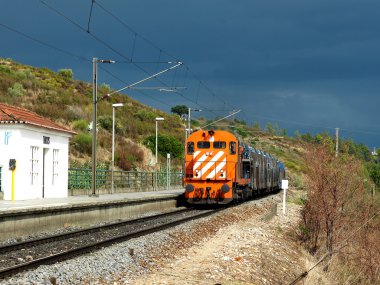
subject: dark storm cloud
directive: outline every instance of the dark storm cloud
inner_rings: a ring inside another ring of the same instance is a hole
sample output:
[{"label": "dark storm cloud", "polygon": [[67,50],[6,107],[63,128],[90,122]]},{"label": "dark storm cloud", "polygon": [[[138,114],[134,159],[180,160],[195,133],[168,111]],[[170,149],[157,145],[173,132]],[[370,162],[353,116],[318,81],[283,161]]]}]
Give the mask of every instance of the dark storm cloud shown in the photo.
[{"label": "dark storm cloud", "polygon": [[[127,1],[119,0],[105,1],[97,1],[159,47],[187,63],[195,74],[217,94],[218,98],[211,96],[204,87],[198,90],[197,83],[189,83],[185,95],[203,104],[218,104],[217,99],[242,109],[241,117],[249,122],[259,120],[264,124],[268,121],[276,121],[282,126],[289,128],[291,134],[296,129],[315,132],[324,130],[320,126],[332,129],[336,127],[359,130],[370,130],[378,135],[366,136],[358,131],[356,138],[372,146],[380,144],[380,129],[376,113],[380,102],[380,67],[380,2],[373,0],[356,1],[352,0],[317,1],[305,0],[228,1],[222,0],[199,1],[172,0],[154,1],[137,0]],[[51,43],[87,58],[104,57],[120,60],[120,55],[106,48],[37,1],[24,1],[16,0],[7,2],[1,10],[1,21]],[[10,57],[25,63],[57,69],[71,67],[76,78],[91,81],[91,65],[60,55],[0,28],[1,36],[8,40],[2,45],[3,57]],[[90,25],[91,31],[122,53],[137,60],[167,60],[158,50],[140,38],[135,41],[135,35],[95,5]],[[91,1],[51,1],[46,2],[62,11],[81,25],[87,27]],[[130,65],[115,65],[113,70],[128,83],[141,78],[144,73]],[[195,107],[182,97],[165,96],[166,105],[155,105],[168,111],[171,103],[182,103]],[[121,82],[114,81],[103,72],[100,77],[100,82],[109,81],[112,86],[120,87]],[[178,79],[184,76],[178,71]],[[136,99],[145,100],[138,94]]]}]

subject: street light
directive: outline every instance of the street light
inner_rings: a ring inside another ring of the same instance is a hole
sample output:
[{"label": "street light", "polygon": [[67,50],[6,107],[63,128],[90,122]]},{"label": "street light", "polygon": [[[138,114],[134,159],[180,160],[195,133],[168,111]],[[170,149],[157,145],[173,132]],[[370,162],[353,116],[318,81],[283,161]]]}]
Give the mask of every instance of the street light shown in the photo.
[{"label": "street light", "polygon": [[112,155],[111,174],[111,193],[114,193],[114,156],[115,138],[115,110],[117,107],[121,107],[125,105],[122,103],[114,103],[116,104],[112,104],[113,109],[112,118]]},{"label": "street light", "polygon": [[[155,145],[155,164],[157,167],[158,159],[158,121],[164,121],[164,118],[160,117],[156,117],[155,120],[156,124],[156,128]],[[157,182],[158,178],[157,173],[157,169],[155,169],[155,189],[157,192]]]},{"label": "street light", "polygon": [[156,117],[155,119],[156,125],[156,135],[155,140],[156,138],[155,147],[155,164],[159,163],[158,162],[158,121],[164,121],[164,118],[160,117]]},{"label": "street light", "polygon": [[97,96],[97,63],[115,63],[115,61],[109,60],[101,60],[97,58],[93,58],[93,114],[92,135],[92,195],[89,196],[97,196],[96,191],[96,142],[97,122],[97,105],[98,101]]},{"label": "street light", "polygon": [[[154,74],[148,77],[136,82],[124,87],[120,89],[104,95],[98,100],[97,95],[97,62],[104,63],[115,63],[115,61],[109,60],[100,60],[96,58],[93,58],[93,118],[92,141],[92,195],[89,196],[97,196],[96,191],[96,137],[97,115],[97,104],[100,100],[108,98],[112,95],[126,89],[131,88],[137,85],[150,79],[155,78],[160,75],[176,68],[182,65],[182,62],[175,62],[175,65]],[[173,62],[168,62],[169,64],[173,64]]]}]

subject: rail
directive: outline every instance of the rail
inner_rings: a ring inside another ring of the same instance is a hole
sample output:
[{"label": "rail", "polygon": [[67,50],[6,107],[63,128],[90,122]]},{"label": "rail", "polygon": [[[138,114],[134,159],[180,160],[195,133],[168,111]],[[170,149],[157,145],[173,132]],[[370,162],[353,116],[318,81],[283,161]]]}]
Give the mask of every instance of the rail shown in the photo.
[{"label": "rail", "polygon": [[[154,172],[132,171],[126,171],[114,170],[114,190],[119,193],[124,192],[141,192],[162,190],[182,187],[183,183],[183,179],[182,172],[169,172],[160,171]],[[92,169],[78,168],[69,168],[68,173],[68,186],[69,190],[73,190],[73,196],[76,190],[87,189],[91,189],[92,173]],[[110,191],[112,183],[112,170],[97,169],[96,180],[97,189],[108,191]]]},{"label": "rail", "polygon": [[[218,209],[210,209],[202,211],[191,209],[182,209],[171,212],[159,214],[154,216],[145,217],[132,220],[121,221],[113,223],[61,234],[39,238],[28,241],[0,246],[0,281],[5,278],[16,274],[23,271],[32,269],[43,264],[52,264],[64,260],[76,257],[81,254],[85,254],[110,245],[149,234],[167,229],[186,222],[191,221],[212,215],[225,209],[222,208]],[[15,258],[23,255],[26,251],[34,257],[30,260],[25,260],[22,258]]]}]

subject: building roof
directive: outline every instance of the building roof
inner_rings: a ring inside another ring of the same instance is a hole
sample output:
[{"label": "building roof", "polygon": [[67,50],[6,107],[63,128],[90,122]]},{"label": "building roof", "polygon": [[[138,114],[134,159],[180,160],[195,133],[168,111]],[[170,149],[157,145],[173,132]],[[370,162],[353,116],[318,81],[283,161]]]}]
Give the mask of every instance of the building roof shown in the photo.
[{"label": "building roof", "polygon": [[52,121],[37,114],[33,112],[19,107],[11,106],[6,104],[0,103],[0,124],[23,124],[53,130],[72,134],[76,134],[75,132],[68,129],[57,124]]}]

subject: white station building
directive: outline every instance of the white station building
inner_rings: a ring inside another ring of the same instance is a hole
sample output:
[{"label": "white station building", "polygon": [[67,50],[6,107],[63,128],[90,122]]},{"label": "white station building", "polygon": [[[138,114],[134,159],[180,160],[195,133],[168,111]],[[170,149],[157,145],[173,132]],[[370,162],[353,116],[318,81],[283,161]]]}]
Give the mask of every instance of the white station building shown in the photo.
[{"label": "white station building", "polygon": [[74,132],[34,113],[25,109],[0,103],[0,199],[7,200],[22,200],[44,198],[59,198],[68,196],[68,160],[69,140]]}]

